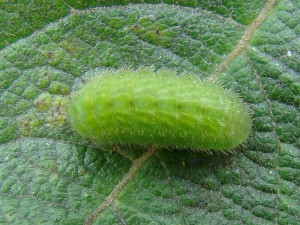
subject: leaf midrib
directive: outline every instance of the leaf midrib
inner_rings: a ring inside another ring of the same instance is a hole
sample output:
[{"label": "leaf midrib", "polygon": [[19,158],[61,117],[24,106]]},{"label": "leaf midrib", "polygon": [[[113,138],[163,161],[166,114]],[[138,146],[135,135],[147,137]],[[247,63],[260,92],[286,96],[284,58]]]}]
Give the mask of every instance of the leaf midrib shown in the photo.
[{"label": "leaf midrib", "polygon": [[[268,0],[255,20],[250,24],[246,28],[241,38],[236,46],[232,50],[223,60],[213,73],[208,76],[208,79],[212,81],[217,80],[218,76],[227,69],[231,62],[235,60],[249,45],[253,36],[263,22],[270,14],[276,6],[277,0]],[[107,197],[105,201],[98,206],[93,213],[89,215],[84,225],[91,225],[107,207],[109,207],[118,197],[120,193],[135,175],[143,165],[158,149],[152,146],[137,159],[133,163],[130,169],[119,183]],[[274,223],[278,225],[279,209],[279,199],[278,197],[280,192],[279,183],[278,167],[276,167],[277,188],[275,214]],[[276,154],[277,160],[278,162],[278,154]]]}]

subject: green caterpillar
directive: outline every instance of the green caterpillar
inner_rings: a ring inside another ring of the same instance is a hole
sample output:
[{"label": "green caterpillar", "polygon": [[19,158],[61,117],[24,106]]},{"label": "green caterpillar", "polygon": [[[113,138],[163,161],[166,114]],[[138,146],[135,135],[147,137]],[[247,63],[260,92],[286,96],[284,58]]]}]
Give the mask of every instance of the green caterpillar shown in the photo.
[{"label": "green caterpillar", "polygon": [[199,150],[227,150],[236,147],[247,139],[251,131],[251,119],[246,105],[234,94],[225,90],[218,84],[202,81],[193,75],[185,75],[179,76],[172,70],[162,70],[155,72],[146,68],[135,70],[124,69],[114,72],[108,72],[91,80],[73,95],[69,109],[69,119],[74,129],[85,138],[89,138],[94,141],[104,145],[119,144],[138,144],[144,146],[155,145],[163,147],[170,147],[187,148]]}]

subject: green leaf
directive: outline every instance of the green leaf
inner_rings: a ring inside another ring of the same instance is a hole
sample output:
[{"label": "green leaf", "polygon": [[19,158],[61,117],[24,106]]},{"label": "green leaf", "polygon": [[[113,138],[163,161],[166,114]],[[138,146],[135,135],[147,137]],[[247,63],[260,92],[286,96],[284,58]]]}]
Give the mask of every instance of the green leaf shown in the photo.
[{"label": "green leaf", "polygon": [[[3,1],[0,6],[0,130],[0,224],[239,224],[300,224],[300,18],[300,0],[192,1],[181,0],[111,1]],[[67,116],[67,110],[70,94],[86,81],[96,71],[126,67],[136,68],[150,66],[155,69],[164,68],[193,73],[204,79],[216,80],[235,92],[251,107],[253,122],[253,132],[248,142],[230,155],[200,152],[160,150],[155,148],[124,147],[113,149],[101,149],[88,140],[84,140],[71,129]]]}]

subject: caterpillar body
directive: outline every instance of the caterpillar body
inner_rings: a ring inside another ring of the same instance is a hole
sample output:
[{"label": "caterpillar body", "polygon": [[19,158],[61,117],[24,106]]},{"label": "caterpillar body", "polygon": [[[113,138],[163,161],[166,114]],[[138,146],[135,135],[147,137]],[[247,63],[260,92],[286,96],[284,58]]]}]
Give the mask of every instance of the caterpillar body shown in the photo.
[{"label": "caterpillar body", "polygon": [[146,68],[135,70],[125,69],[113,72],[109,71],[93,79],[85,85],[72,96],[69,108],[69,119],[74,129],[84,137],[104,145],[119,144],[138,144],[144,146],[155,145],[163,147],[169,147],[188,148],[198,150],[227,150],[236,147],[247,139],[251,131],[251,121],[248,108],[239,97],[229,91],[223,89],[220,85],[206,81],[202,81],[194,75],[184,75],[178,76],[175,71],[167,70],[154,71]]}]

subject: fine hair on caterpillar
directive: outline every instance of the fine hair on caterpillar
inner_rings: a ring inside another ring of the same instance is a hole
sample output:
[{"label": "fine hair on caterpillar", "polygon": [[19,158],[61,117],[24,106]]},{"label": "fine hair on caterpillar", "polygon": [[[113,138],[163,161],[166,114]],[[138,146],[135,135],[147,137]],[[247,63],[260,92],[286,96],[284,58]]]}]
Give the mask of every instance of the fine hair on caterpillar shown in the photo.
[{"label": "fine hair on caterpillar", "polygon": [[180,149],[228,151],[242,144],[250,135],[252,124],[248,108],[237,95],[225,89],[219,84],[215,82],[203,81],[194,75],[188,74],[177,75],[175,71],[165,69],[154,71],[150,68],[141,68],[136,70],[126,69],[105,72],[100,76],[93,77],[71,96],[71,100],[69,108],[69,118],[72,126],[82,137],[87,138],[102,145],[134,145],[147,146],[154,145],[164,148],[176,148]]}]

